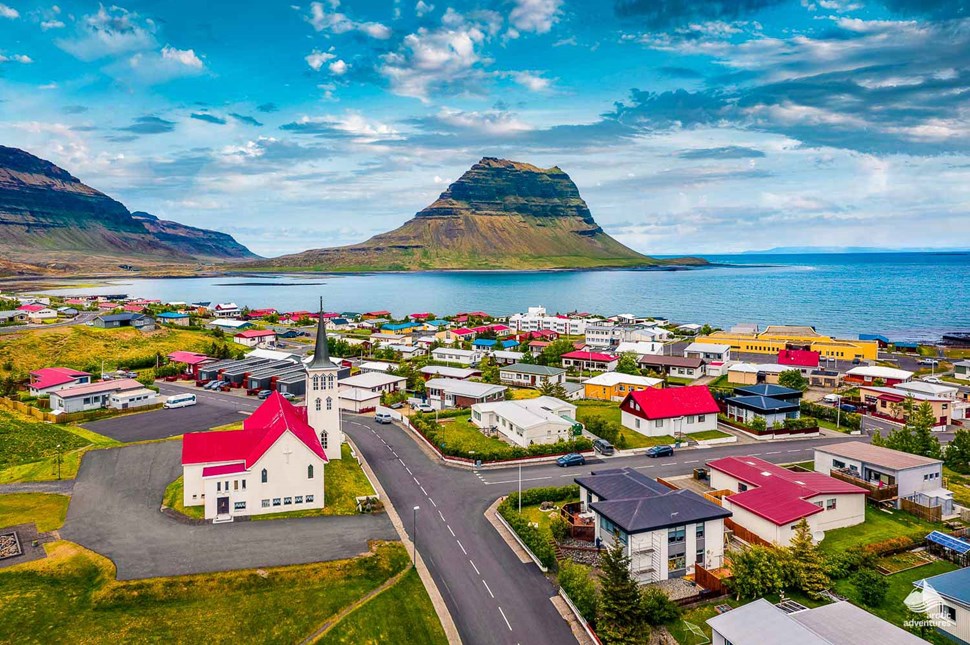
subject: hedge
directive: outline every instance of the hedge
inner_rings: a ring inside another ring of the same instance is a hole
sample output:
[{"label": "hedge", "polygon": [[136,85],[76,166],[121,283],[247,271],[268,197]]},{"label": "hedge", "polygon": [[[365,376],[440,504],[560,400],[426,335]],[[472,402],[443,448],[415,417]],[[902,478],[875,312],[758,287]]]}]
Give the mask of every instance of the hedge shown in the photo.
[{"label": "hedge", "polygon": [[[539,529],[529,524],[528,520],[518,514],[519,494],[514,492],[509,495],[498,507],[498,511],[522,540],[545,567],[551,570],[556,568],[557,564],[555,549],[548,535],[543,534]],[[560,487],[549,487],[528,489],[522,493],[522,505],[537,505],[545,501],[558,502],[572,499],[579,495],[579,488],[577,484]]]},{"label": "hedge", "polygon": [[801,413],[807,415],[820,419],[830,421],[834,423],[838,418],[840,425],[853,430],[859,429],[861,424],[861,415],[844,411],[839,412],[837,408],[806,401],[802,401],[800,404]]}]

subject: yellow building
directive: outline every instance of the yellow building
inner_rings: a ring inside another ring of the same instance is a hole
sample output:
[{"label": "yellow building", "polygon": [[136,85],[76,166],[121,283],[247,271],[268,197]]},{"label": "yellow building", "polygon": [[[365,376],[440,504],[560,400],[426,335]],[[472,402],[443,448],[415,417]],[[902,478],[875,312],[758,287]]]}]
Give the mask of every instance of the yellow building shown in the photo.
[{"label": "yellow building", "polygon": [[608,401],[620,401],[630,392],[651,388],[661,388],[663,383],[662,379],[631,375],[615,372],[607,372],[584,381],[584,398]]},{"label": "yellow building", "polygon": [[741,352],[777,355],[779,351],[787,349],[804,349],[817,352],[822,356],[845,360],[859,359],[876,360],[878,356],[878,343],[874,341],[848,340],[837,339],[817,333],[811,326],[796,326],[776,325],[766,327],[763,331],[754,333],[719,331],[703,337],[697,338],[695,342],[731,345],[733,352]]}]

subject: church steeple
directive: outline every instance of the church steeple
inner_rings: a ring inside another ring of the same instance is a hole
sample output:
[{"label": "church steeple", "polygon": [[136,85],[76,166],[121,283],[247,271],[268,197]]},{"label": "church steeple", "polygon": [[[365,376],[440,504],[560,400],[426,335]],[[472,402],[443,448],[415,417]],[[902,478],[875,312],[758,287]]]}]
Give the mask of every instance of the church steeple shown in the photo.
[{"label": "church steeple", "polygon": [[330,359],[325,326],[322,297],[321,296],[317,331],[314,354],[311,361],[307,367],[311,369],[316,369],[333,367]]}]

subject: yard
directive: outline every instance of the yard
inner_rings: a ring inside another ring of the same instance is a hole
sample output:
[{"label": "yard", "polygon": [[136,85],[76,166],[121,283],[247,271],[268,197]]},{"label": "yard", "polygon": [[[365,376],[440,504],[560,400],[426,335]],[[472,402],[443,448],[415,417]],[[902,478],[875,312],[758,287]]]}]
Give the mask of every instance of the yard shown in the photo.
[{"label": "yard", "polygon": [[484,435],[481,430],[472,424],[469,416],[454,417],[441,420],[439,434],[447,446],[460,449],[465,452],[501,452],[510,448],[508,444],[496,438]]},{"label": "yard", "polygon": [[[67,495],[36,493],[14,493],[0,495],[0,527],[4,527],[33,522],[37,525],[37,529],[42,532],[50,531],[60,528],[65,520],[70,499]],[[2,579],[0,579],[0,589],[2,589]]]},{"label": "yard", "polygon": [[517,400],[536,398],[541,395],[537,389],[526,388],[510,387],[508,391],[510,399]]},{"label": "yard", "polygon": [[591,400],[576,401],[578,420],[585,424],[585,419],[596,416],[616,425],[619,429],[617,444],[620,442],[619,437],[623,437],[625,441],[625,448],[631,449],[640,448],[645,448],[657,445],[673,444],[675,440],[672,436],[666,435],[655,437],[648,437],[621,425],[621,415],[618,402]]},{"label": "yard", "polygon": [[954,502],[965,507],[970,508],[970,476],[960,474],[948,468],[944,467],[944,476],[947,480],[949,490],[953,492],[954,498]]},{"label": "yard", "polygon": [[729,438],[734,435],[717,430],[708,430],[710,431],[705,431],[688,434],[687,437],[694,440],[700,441]]},{"label": "yard", "polygon": [[[737,607],[745,603],[728,596],[706,603],[694,606],[684,611],[682,619],[667,629],[680,645],[698,645],[710,643],[711,633],[710,627],[706,624],[706,620],[718,615],[716,607],[720,605],[728,605],[732,607]],[[691,630],[688,624],[697,628],[702,632],[703,636],[697,634]]]},{"label": "yard", "polygon": [[167,507],[181,514],[194,519],[204,519],[204,505],[198,505],[185,507],[183,503],[184,485],[184,481],[182,475],[166,487],[163,498],[162,504]]},{"label": "yard", "polygon": [[819,546],[823,551],[831,553],[884,541],[895,537],[906,536],[919,541],[938,526],[924,521],[900,510],[889,512],[879,510],[867,505],[865,513],[865,522],[859,525],[827,531]]},{"label": "yard", "polygon": [[62,480],[75,478],[82,454],[93,446],[116,445],[116,441],[77,426],[45,423],[18,412],[0,409],[0,483],[6,483],[53,480],[57,478],[57,459],[60,452],[60,472]]}]

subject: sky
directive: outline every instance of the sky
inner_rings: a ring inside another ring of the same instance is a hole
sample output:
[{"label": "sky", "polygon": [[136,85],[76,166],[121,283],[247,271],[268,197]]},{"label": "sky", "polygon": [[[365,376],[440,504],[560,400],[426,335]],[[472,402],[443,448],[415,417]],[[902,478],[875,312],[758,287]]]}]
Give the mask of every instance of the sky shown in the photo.
[{"label": "sky", "polygon": [[50,160],[134,210],[230,233],[258,254],[269,256],[358,242],[407,221],[483,155],[563,168],[574,179],[600,226],[622,242],[646,254],[713,254],[786,246],[953,247],[970,217],[970,2],[948,0],[326,0],[306,4],[175,0],[112,3],[0,1],[0,141]]}]

